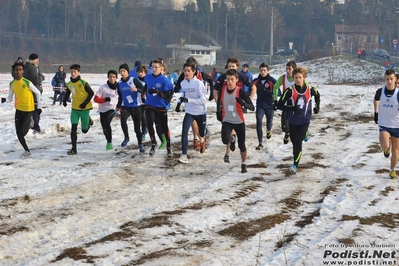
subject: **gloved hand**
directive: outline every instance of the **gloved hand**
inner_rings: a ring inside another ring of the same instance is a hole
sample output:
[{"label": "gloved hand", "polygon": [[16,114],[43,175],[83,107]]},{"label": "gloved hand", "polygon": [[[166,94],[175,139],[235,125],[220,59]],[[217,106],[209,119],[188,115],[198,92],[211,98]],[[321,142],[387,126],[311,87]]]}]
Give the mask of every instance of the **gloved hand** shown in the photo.
[{"label": "gloved hand", "polygon": [[65,101],[63,101],[63,106],[66,107],[67,106],[67,102]]},{"label": "gloved hand", "polygon": [[276,101],[274,101],[273,108],[275,110],[279,109],[277,108],[278,106],[278,102]]},{"label": "gloved hand", "polygon": [[42,113],[42,109],[37,109],[37,113],[40,115]]},{"label": "gloved hand", "polygon": [[111,98],[110,97],[106,97],[105,100],[105,102],[110,102],[111,100]]},{"label": "gloved hand", "polygon": [[181,108],[181,103],[177,103],[175,110],[176,112],[180,112],[181,111],[180,106]]},{"label": "gloved hand", "polygon": [[157,94],[158,92],[159,91],[154,88],[150,88],[148,91],[149,94]]},{"label": "gloved hand", "polygon": [[374,112],[374,121],[377,125],[378,123],[378,113],[376,112]]},{"label": "gloved hand", "polygon": [[86,104],[83,103],[79,105],[79,108],[84,109],[86,108]]},{"label": "gloved hand", "polygon": [[146,98],[141,98],[143,104],[144,102],[145,104]]},{"label": "gloved hand", "polygon": [[317,106],[313,108],[314,113],[317,114],[319,113],[319,106]]},{"label": "gloved hand", "polygon": [[290,107],[289,110],[294,112],[298,112],[302,110],[301,109],[299,105],[297,105]]},{"label": "gloved hand", "polygon": [[188,103],[188,98],[184,97],[181,97],[179,98],[181,103]]},{"label": "gloved hand", "polygon": [[235,98],[237,102],[241,105],[245,107],[246,104],[243,99],[237,97]]},{"label": "gloved hand", "polygon": [[222,122],[222,112],[223,111],[219,110],[217,111],[216,112],[217,120],[221,122]]},{"label": "gloved hand", "polygon": [[6,98],[1,98],[1,103],[2,103],[6,102]]}]

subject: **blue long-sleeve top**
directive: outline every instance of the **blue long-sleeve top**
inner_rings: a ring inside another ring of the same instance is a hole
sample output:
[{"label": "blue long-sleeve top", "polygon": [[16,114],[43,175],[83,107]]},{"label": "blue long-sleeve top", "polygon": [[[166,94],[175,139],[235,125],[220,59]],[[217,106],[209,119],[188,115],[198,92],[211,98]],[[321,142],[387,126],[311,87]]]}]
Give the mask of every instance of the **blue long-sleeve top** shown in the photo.
[{"label": "blue long-sleeve top", "polygon": [[[173,86],[171,82],[168,78],[161,74],[156,76],[153,74],[147,74],[144,79],[146,84],[147,89],[146,96],[146,106],[150,106],[156,108],[162,109],[166,109],[173,95]],[[151,94],[149,92],[151,88],[157,89],[157,93]]]}]

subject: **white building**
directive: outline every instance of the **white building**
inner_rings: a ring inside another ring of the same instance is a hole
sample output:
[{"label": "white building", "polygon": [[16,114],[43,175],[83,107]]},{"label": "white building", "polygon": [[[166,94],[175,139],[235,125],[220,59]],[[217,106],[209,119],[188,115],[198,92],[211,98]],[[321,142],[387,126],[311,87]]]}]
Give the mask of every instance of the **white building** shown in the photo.
[{"label": "white building", "polygon": [[216,52],[222,48],[218,46],[205,45],[201,45],[185,44],[186,45],[178,44],[170,44],[165,47],[172,50],[172,55],[168,63],[173,62],[176,64],[180,63],[184,63],[188,57],[194,57],[200,65],[216,65]]}]

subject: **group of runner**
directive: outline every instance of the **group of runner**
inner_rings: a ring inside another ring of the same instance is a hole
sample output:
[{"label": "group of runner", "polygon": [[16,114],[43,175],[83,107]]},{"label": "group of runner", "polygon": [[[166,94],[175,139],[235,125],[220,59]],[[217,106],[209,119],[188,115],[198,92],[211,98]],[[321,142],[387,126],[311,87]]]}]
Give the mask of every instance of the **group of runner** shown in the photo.
[{"label": "group of runner", "polygon": [[[218,77],[215,83],[196,63],[195,58],[189,57],[183,67],[183,72],[174,85],[165,74],[166,68],[161,58],[153,59],[150,69],[135,63],[135,71],[137,75],[133,75],[126,63],[119,65],[119,71],[109,70],[107,75],[108,79],[95,93],[88,83],[80,75],[80,65],[74,64],[70,66],[70,80],[66,85],[66,92],[61,103],[66,107],[70,95],[72,99],[70,119],[71,123],[71,138],[72,146],[67,155],[77,154],[77,128],[80,120],[82,133],[87,133],[93,123],[89,112],[93,108],[92,99],[99,105],[100,121],[107,143],[106,150],[113,150],[111,122],[118,110],[121,114],[121,127],[125,136],[121,146],[125,148],[130,140],[127,123],[128,118],[132,116],[138,147],[140,153],[145,153],[143,142],[147,131],[151,141],[150,155],[154,155],[158,144],[155,136],[156,132],[162,144],[157,149],[166,147],[168,158],[173,156],[170,139],[170,131],[168,125],[168,112],[173,94],[180,92],[179,104],[185,104],[185,114],[182,124],[182,134],[181,138],[182,154],[178,160],[182,163],[188,163],[188,133],[191,125],[194,138],[194,148],[202,153],[206,151],[207,131],[206,123],[207,105],[205,82],[211,86],[211,92],[208,100],[215,100],[217,108],[217,119],[222,122],[221,138],[227,149],[223,159],[226,164],[230,162],[230,152],[234,150],[237,141],[241,157],[241,173],[247,172],[246,160],[247,156],[245,120],[244,113],[248,110],[254,111],[255,107],[252,101],[256,95],[256,117],[257,133],[259,144],[255,150],[263,149],[262,119],[266,115],[266,138],[270,139],[272,130],[274,111],[278,109],[283,110],[281,126],[284,133],[284,144],[290,139],[293,144],[293,163],[290,168],[292,174],[296,173],[302,153],[302,142],[309,138],[308,129],[312,113],[318,113],[320,106],[320,96],[317,90],[305,82],[307,73],[305,68],[298,68],[293,60],[286,64],[286,73],[276,80],[269,75],[269,66],[263,62],[259,67],[259,76],[252,81],[246,71],[239,71],[240,63],[236,57],[227,58],[226,72]],[[16,128],[18,139],[25,150],[23,157],[31,155],[24,138],[28,131],[33,111],[41,109],[41,92],[27,79],[23,78],[24,64],[17,62],[12,67],[15,79],[11,82],[8,99],[2,98],[2,102],[12,102],[14,94],[18,100],[16,104]],[[312,105],[312,96],[315,100],[315,106]]]}]

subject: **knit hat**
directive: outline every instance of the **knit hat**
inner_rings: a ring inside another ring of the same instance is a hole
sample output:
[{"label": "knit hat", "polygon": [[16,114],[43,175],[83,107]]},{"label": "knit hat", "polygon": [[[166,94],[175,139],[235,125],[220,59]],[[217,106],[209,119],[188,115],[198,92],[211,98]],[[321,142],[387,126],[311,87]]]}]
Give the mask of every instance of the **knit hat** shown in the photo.
[{"label": "knit hat", "polygon": [[241,66],[244,67],[249,68],[249,65],[246,63],[245,63]]},{"label": "knit hat", "polygon": [[119,70],[124,69],[128,72],[130,71],[129,68],[128,64],[124,63],[120,65]]},{"label": "knit hat", "polygon": [[39,58],[37,54],[36,53],[32,53],[31,55],[30,53],[29,60],[34,60]]},{"label": "knit hat", "polygon": [[140,66],[141,64],[141,62],[139,61],[135,61],[134,66]]}]

